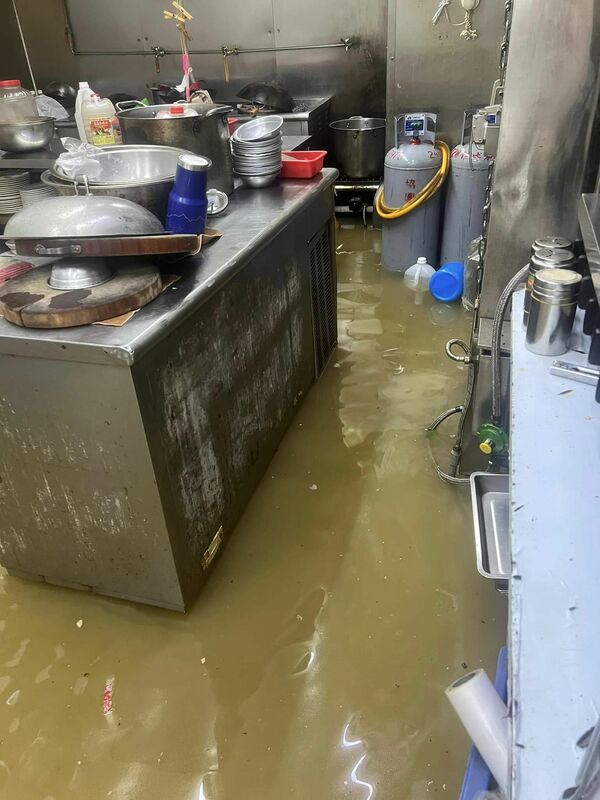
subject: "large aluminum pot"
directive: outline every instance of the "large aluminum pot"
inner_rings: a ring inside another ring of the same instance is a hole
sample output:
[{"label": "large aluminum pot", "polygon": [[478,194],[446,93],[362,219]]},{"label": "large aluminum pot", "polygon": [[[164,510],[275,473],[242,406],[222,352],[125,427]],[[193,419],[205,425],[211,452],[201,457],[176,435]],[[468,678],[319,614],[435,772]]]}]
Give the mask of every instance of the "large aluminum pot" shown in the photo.
[{"label": "large aluminum pot", "polygon": [[118,103],[117,108],[124,144],[153,144],[179,147],[209,158],[212,163],[208,180],[209,188],[215,188],[229,194],[233,192],[234,184],[227,115],[232,112],[231,106],[212,104],[181,104],[186,108],[193,108],[199,116],[181,116],[169,118],[158,118],[156,114],[170,109],[167,104],[146,106],[136,101],[131,101],[136,105],[130,108],[126,108],[130,103]]},{"label": "large aluminum pot", "polygon": [[[89,191],[90,195],[117,197],[134,202],[148,210],[161,220],[165,221],[168,198],[173,185],[173,178],[150,183],[146,182],[138,183],[113,184],[106,186],[89,184]],[[63,196],[78,195],[78,189],[75,183],[54,177],[48,169],[41,174],[40,180],[44,184],[53,188],[58,195]]]},{"label": "large aluminum pot", "polygon": [[334,151],[342,176],[355,179],[376,178],[382,177],[385,154],[385,119],[357,116],[341,120],[330,123],[330,127],[334,132]]}]

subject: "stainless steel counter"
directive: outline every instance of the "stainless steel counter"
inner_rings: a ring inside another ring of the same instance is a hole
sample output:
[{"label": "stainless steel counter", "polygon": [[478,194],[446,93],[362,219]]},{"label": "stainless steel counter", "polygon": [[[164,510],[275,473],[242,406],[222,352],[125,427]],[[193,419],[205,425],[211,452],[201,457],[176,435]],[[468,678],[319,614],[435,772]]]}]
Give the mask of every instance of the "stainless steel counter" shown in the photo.
[{"label": "stainless steel counter", "polygon": [[237,521],[302,399],[324,366],[336,343],[335,256],[333,214],[333,185],[338,173],[330,169],[310,182],[280,182],[267,190],[236,190],[226,215],[216,218],[225,235],[196,257],[168,266],[166,271],[184,277],[120,328],[90,326],[54,331],[26,330],[0,319],[0,561],[12,574],[182,610],[195,598],[215,556]]},{"label": "stainless steel counter", "polygon": [[333,185],[337,176],[337,170],[327,169],[311,181],[280,180],[271,188],[260,190],[238,188],[232,196],[226,212],[212,220],[212,225],[224,234],[221,239],[209,245],[197,256],[162,266],[163,273],[182,275],[181,279],[152,303],[141,310],[121,328],[92,325],[68,329],[46,330],[24,329],[0,319],[0,354],[21,355],[94,363],[121,363],[130,365],[198,308],[214,292],[235,274],[253,252],[263,246],[288,224],[293,217],[310,199]]},{"label": "stainless steel counter", "polygon": [[[594,387],[549,374],[554,357],[537,356],[525,348],[522,321],[523,291],[513,297],[511,367],[511,494],[510,513],[512,560],[509,624],[510,664],[511,800],[598,796],[593,790],[572,793],[582,778],[580,769],[587,750],[577,744],[597,721],[600,701],[597,660],[600,656],[600,629],[598,625],[600,540],[597,534],[600,515],[600,495],[598,491],[600,416],[594,398]],[[585,355],[572,349],[564,358],[583,366],[588,362]]]}]

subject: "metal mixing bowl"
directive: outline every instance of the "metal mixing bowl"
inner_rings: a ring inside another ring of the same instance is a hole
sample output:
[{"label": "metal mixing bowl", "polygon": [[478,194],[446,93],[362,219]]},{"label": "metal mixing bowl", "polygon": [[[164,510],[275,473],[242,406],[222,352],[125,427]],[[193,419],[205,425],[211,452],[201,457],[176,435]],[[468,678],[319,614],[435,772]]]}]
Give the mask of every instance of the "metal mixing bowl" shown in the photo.
[{"label": "metal mixing bowl", "polygon": [[28,152],[42,149],[48,146],[54,134],[54,117],[40,117],[40,119],[21,122],[0,123],[0,149],[9,152]]},{"label": "metal mixing bowl", "polygon": [[[107,146],[91,157],[94,169],[87,174],[90,186],[139,185],[174,179],[180,155],[193,155],[191,151],[175,147],[155,145],[131,145]],[[58,160],[50,168],[51,175],[59,180],[72,182],[76,178],[82,184],[81,176],[70,177],[61,170]]]}]

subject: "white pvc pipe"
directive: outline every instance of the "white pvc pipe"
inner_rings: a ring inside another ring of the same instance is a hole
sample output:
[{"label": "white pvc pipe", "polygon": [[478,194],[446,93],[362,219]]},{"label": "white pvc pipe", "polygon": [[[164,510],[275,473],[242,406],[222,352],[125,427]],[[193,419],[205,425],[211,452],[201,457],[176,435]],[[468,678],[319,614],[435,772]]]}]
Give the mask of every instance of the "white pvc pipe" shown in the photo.
[{"label": "white pvc pipe", "polygon": [[472,740],[491,772],[504,796],[508,798],[508,751],[509,731],[508,710],[484,670],[480,669],[458,679],[446,689],[446,695]]}]

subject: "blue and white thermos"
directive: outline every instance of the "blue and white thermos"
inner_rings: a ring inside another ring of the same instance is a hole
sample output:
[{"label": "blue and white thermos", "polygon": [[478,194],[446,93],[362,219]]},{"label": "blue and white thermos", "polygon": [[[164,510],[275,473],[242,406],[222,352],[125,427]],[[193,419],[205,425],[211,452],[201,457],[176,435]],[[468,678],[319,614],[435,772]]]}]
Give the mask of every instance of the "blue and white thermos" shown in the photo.
[{"label": "blue and white thermos", "polygon": [[207,174],[212,162],[204,156],[189,154],[183,154],[179,156],[173,188],[170,193],[167,206],[166,229],[173,233],[200,234],[205,232],[208,203],[206,194],[207,186]]}]

